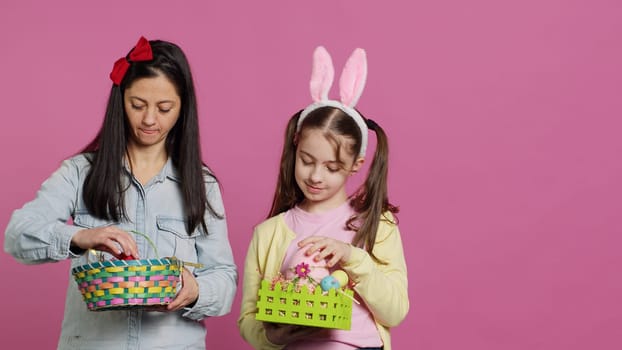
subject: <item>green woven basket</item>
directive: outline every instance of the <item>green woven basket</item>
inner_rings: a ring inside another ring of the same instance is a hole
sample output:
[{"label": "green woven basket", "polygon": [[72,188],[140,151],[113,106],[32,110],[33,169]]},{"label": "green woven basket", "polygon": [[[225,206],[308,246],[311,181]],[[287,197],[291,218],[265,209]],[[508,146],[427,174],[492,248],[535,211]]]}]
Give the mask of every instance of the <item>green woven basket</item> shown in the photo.
[{"label": "green woven basket", "polygon": [[342,290],[345,296],[334,289],[324,292],[318,287],[310,293],[306,286],[301,286],[300,290],[295,290],[292,282],[282,291],[281,283],[277,283],[272,290],[270,281],[262,280],[258,294],[256,319],[262,321],[327,328],[350,330],[351,324],[353,291],[349,289]]},{"label": "green woven basket", "polygon": [[[180,274],[184,264],[199,266],[195,264],[183,262],[174,257],[170,257],[154,259],[126,260],[113,260],[88,263],[89,255],[87,255],[87,264],[73,268],[72,273],[88,309],[92,311],[113,310],[136,308],[146,308],[170,304],[176,294],[178,282],[180,284]],[[130,232],[143,236],[149,243],[157,254],[157,249],[149,237],[137,231]],[[86,254],[91,254],[89,250]]]},{"label": "green woven basket", "polygon": [[171,302],[176,294],[181,268],[179,260],[172,258],[162,258],[162,259],[120,260],[96,262],[76,267],[71,271],[85,302],[89,310],[95,311],[106,310],[114,310],[161,305],[166,305]]}]

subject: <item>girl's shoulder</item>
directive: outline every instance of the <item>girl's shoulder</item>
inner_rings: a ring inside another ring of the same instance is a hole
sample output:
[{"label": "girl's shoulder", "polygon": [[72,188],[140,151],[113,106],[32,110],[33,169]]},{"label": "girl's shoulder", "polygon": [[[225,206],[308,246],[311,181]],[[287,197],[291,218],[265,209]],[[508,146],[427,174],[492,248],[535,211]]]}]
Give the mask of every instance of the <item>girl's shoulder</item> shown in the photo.
[{"label": "girl's shoulder", "polygon": [[280,239],[291,238],[295,237],[295,233],[289,228],[285,221],[284,217],[286,212],[282,212],[267,219],[261,222],[255,226],[255,234],[260,237],[273,237],[269,239]]},{"label": "girl's shoulder", "polygon": [[397,217],[390,211],[386,211],[381,215],[379,220],[377,233],[376,240],[383,240],[387,238],[393,234],[399,234],[398,221]]},{"label": "girl's shoulder", "polygon": [[256,225],[256,230],[260,231],[272,228],[277,228],[281,226],[284,222],[282,217],[286,214],[284,212],[279,214],[278,214],[268,218]]},{"label": "girl's shoulder", "polygon": [[388,225],[396,225],[398,224],[398,220],[396,216],[390,211],[385,211],[380,217],[380,223],[384,223]]}]

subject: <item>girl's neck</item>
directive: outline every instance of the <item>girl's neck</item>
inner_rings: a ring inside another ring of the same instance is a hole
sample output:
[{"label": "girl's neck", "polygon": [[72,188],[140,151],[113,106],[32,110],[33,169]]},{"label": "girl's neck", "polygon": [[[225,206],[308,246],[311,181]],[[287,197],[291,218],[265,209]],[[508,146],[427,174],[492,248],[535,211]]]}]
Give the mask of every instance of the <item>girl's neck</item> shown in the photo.
[{"label": "girl's neck", "polygon": [[149,147],[147,148],[134,145],[128,145],[126,154],[128,159],[127,159],[131,170],[134,176],[143,185],[147,184],[153,177],[159,173],[167,161],[168,157],[167,153],[164,147]]},{"label": "girl's neck", "polygon": [[323,201],[312,201],[305,198],[303,201],[298,204],[298,207],[303,210],[310,213],[320,213],[328,211],[339,207],[348,201],[348,197],[345,191],[337,193],[332,197]]}]

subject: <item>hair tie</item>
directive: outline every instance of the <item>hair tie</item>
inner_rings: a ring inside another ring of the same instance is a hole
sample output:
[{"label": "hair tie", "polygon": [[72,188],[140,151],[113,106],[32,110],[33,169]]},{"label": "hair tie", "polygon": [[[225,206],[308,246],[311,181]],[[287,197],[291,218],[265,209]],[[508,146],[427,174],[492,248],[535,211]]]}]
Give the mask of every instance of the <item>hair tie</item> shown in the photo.
[{"label": "hair tie", "polygon": [[142,35],[137,43],[126,57],[119,58],[114,64],[113,68],[110,74],[110,78],[116,86],[120,84],[130,66],[130,62],[147,61],[152,60],[153,56],[152,49],[148,40],[144,37]]},{"label": "hair tie", "polygon": [[374,120],[370,119],[366,119],[366,125],[367,125],[369,129],[376,130],[379,126]]}]

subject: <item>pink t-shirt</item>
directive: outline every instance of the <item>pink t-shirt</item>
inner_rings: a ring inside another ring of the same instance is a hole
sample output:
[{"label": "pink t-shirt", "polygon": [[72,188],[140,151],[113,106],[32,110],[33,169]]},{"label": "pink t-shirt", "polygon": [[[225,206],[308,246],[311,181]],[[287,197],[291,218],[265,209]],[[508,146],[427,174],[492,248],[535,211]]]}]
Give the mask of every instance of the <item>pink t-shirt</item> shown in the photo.
[{"label": "pink t-shirt", "polygon": [[[284,216],[285,223],[296,234],[287,251],[281,269],[281,273],[286,275],[290,269],[298,264],[301,256],[297,244],[301,240],[313,235],[324,236],[350,243],[355,232],[345,229],[346,221],[355,213],[347,202],[338,207],[322,213],[310,213],[296,207],[286,212]],[[287,350],[302,350],[317,349],[330,350],[353,349],[364,347],[381,347],[382,343],[373,317],[359,296],[355,293],[355,297],[361,304],[353,303],[351,327],[350,331],[333,329],[328,329],[314,340],[306,340],[293,343],[287,346]],[[326,263],[322,261],[311,268],[312,273],[314,268],[323,269]],[[339,266],[329,270],[331,272]]]}]

